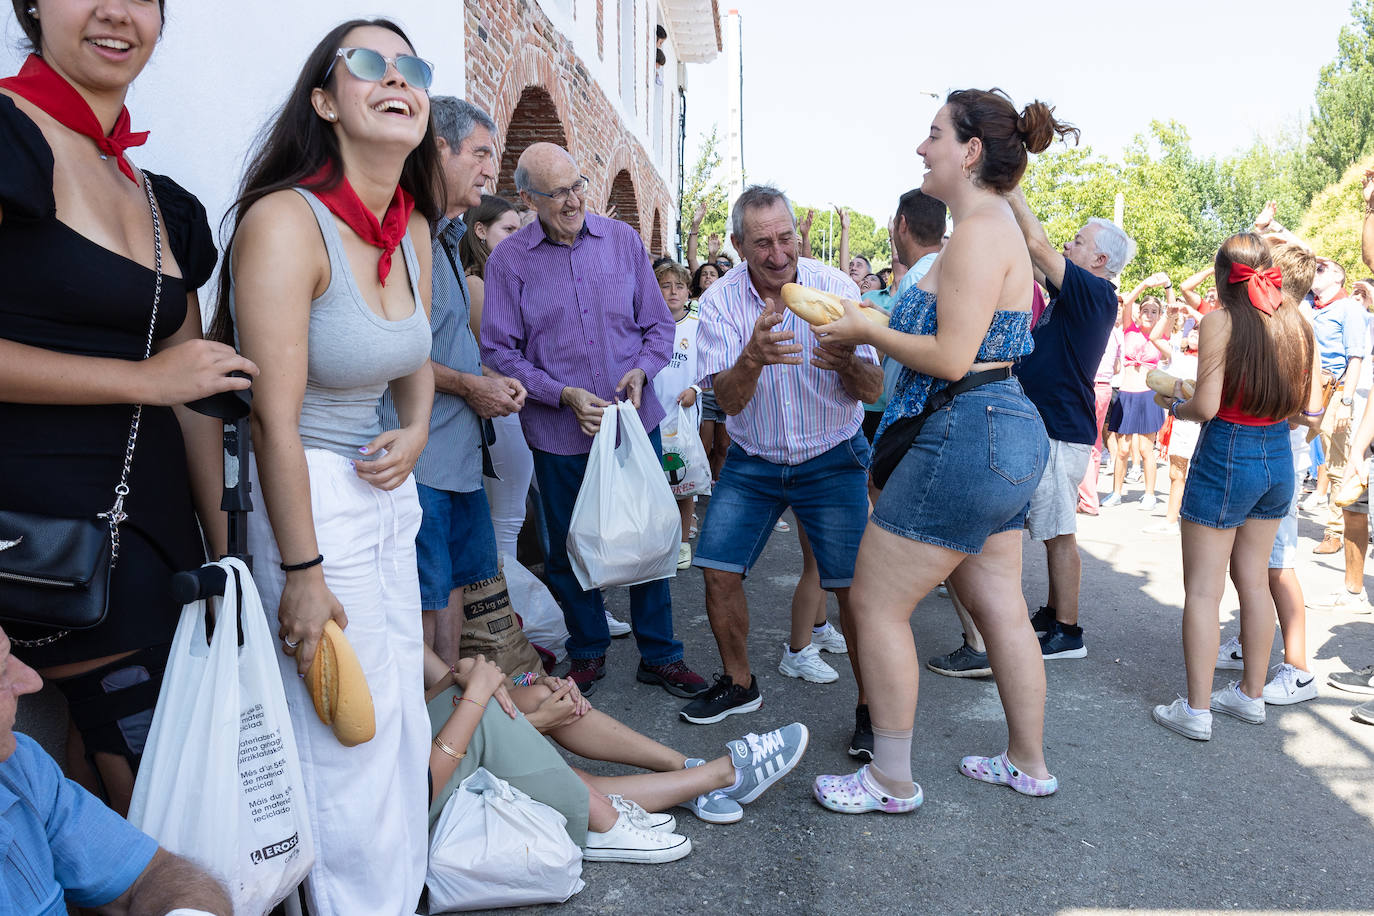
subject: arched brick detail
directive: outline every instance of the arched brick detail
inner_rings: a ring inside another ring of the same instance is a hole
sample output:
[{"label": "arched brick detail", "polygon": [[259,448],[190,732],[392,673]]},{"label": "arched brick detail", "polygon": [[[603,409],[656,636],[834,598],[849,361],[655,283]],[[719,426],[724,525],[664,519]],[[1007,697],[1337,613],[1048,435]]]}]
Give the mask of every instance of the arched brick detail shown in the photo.
[{"label": "arched brick detail", "polygon": [[635,190],[635,186],[628,169],[623,169],[616,173],[612,180],[606,209],[613,205],[617,209],[618,218],[631,226],[642,235],[641,224],[639,216],[639,204]]},{"label": "arched brick detail", "polygon": [[535,142],[549,142],[567,148],[569,142],[551,95],[542,86],[529,86],[523,90],[510,119],[502,131],[502,158],[498,176],[497,193],[513,198],[517,196],[514,180],[514,172],[520,155]]},{"label": "arched brick detail", "polygon": [[498,176],[498,188],[513,188],[513,159],[509,171],[505,168],[508,127],[527,90],[534,87],[540,90],[550,99],[564,138],[561,144],[576,156],[577,132],[566,80],[559,72],[553,58],[542,46],[542,35],[525,33],[511,36],[512,43],[521,50],[505,63],[494,91],[489,94],[482,91],[483,81],[475,78],[471,70],[478,65],[476,55],[469,55],[469,99],[490,113],[501,132],[496,140],[503,151],[501,172]]},{"label": "arched brick detail", "polygon": [[652,239],[649,250],[652,257],[656,258],[668,254],[665,246],[664,235],[664,223],[661,209],[655,208]]}]

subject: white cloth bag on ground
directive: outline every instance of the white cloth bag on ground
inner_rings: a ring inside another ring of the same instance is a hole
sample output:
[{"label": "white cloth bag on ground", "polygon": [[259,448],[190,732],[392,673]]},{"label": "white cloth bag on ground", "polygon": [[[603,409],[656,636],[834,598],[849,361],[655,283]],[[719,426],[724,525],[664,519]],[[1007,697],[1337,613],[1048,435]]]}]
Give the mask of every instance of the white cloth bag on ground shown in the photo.
[{"label": "white cloth bag on ground", "polygon": [[566,642],[569,636],[562,609],[546,586],[514,557],[503,553],[501,558],[511,609],[520,616],[523,632],[529,642],[552,653],[559,662],[567,658]]},{"label": "white cloth bag on ground", "polygon": [[688,409],[677,403],[669,416],[671,420],[675,415],[675,422],[666,421],[661,425],[663,458],[662,465],[672,493],[677,498],[709,494],[711,490],[711,474],[708,458],[700,439],[699,424],[699,408]]},{"label": "white cloth bag on ground", "polygon": [[564,815],[479,767],[456,788],[432,829],[426,883],[429,890],[429,912],[436,913],[564,902],[583,888],[581,851],[567,835]]},{"label": "white cloth bag on ground", "polygon": [[[207,599],[214,612],[214,633],[207,647],[206,600],[186,605],[182,610],[133,794],[129,820],[164,847],[201,865],[223,883],[239,916],[265,913],[294,890],[313,866],[314,853],[296,744],[276,659],[276,643],[268,629],[258,592],[245,565],[234,557],[218,561],[228,574],[224,597]],[[240,626],[244,645],[237,646]]]},{"label": "white cloth bag on ground", "polygon": [[[643,583],[675,575],[680,534],[680,516],[657,454],[635,409],[628,401],[604,407],[601,425],[593,441],[585,474],[572,512],[566,544],[571,566],[580,585],[586,590]],[[620,433],[620,445],[616,445],[617,429]]]}]

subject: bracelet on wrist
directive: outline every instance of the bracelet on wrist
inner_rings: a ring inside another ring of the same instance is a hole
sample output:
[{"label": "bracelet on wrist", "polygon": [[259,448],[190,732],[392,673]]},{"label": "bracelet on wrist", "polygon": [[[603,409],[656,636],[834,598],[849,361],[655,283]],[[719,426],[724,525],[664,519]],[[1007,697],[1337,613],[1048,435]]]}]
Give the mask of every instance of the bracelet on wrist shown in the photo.
[{"label": "bracelet on wrist", "polygon": [[466,701],[484,710],[488,707],[486,703],[480,703],[465,696],[457,696],[453,698],[453,705],[456,709],[461,701]]},{"label": "bracelet on wrist", "polygon": [[308,561],[297,564],[287,564],[283,562],[279,564],[280,568],[283,572],[296,572],[303,571],[322,564],[325,558],[321,554]]},{"label": "bracelet on wrist", "polygon": [[1323,416],[1325,412],[1325,408],[1321,408],[1315,411],[1310,411],[1305,409],[1301,411],[1302,415],[1306,417],[1313,418]]},{"label": "bracelet on wrist", "polygon": [[435,735],[432,742],[434,746],[442,752],[456,761],[460,761],[466,757],[466,752],[458,752],[453,749],[443,742],[439,735]]}]

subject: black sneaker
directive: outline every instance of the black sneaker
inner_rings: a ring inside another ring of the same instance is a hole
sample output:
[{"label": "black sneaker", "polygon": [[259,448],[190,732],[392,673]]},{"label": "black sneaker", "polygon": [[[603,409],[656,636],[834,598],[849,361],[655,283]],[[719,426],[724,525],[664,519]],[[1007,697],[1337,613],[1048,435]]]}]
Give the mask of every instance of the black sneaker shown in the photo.
[{"label": "black sneaker", "polygon": [[1344,691],[1362,694],[1374,694],[1374,664],[1357,671],[1334,672],[1328,676],[1328,685]]},{"label": "black sneaker", "polygon": [[1059,623],[1055,621],[1050,628],[1040,639],[1043,659],[1058,659],[1085,658],[1087,653],[1082,636],[1081,627]]},{"label": "black sneaker", "polygon": [[595,682],[605,676],[605,655],[589,659],[572,659],[568,678],[575,683],[580,693],[584,696],[589,696],[595,690]]},{"label": "black sneaker", "polygon": [[869,761],[873,761],[874,751],[874,734],[872,728],[868,705],[857,705],[855,712],[855,727],[848,751],[849,756],[857,758],[865,758]]},{"label": "black sneaker", "polygon": [[1374,701],[1370,701],[1353,708],[1351,712],[1352,718],[1359,722],[1366,724],[1374,725]]},{"label": "black sneaker", "polygon": [[992,673],[986,652],[979,652],[973,649],[966,642],[956,650],[946,655],[930,659],[926,666],[930,671],[942,675],[960,678],[973,678],[990,677]]},{"label": "black sneaker", "polygon": [[683,708],[680,713],[681,719],[694,724],[709,724],[719,722],[731,715],[750,712],[760,709],[762,702],[756,679],[752,674],[748,689],[734,684],[730,675],[717,675],[713,685],[704,693]]},{"label": "black sneaker", "polygon": [[1037,637],[1042,636],[1052,628],[1056,621],[1056,612],[1054,608],[1047,606],[1041,606],[1031,617],[1031,623]]}]

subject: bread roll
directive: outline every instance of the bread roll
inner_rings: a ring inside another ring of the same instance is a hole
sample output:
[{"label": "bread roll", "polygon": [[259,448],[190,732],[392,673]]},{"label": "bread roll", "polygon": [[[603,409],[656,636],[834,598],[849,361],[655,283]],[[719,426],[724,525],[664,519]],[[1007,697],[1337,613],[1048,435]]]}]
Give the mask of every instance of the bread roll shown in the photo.
[{"label": "bread roll", "polygon": [[351,747],[371,740],[375,734],[375,713],[369,688],[359,661],[343,632],[333,620],[328,620],[306,677],[308,688],[318,716],[323,723],[330,726],[342,745]]},{"label": "bread roll", "polygon": [[[781,291],[784,304],[791,311],[810,324],[823,325],[842,318],[845,314],[843,305],[844,299],[838,295],[793,283],[783,284]],[[870,321],[881,326],[888,326],[888,315],[880,309],[860,305],[860,312]]]},{"label": "bread roll", "polygon": [[[1152,390],[1168,399],[1172,399],[1175,394],[1175,382],[1180,380],[1176,377],[1160,369],[1151,369],[1146,376],[1146,383]],[[1184,379],[1182,384],[1183,400],[1191,399],[1195,392],[1195,381]],[[1166,401],[1164,406],[1168,406]]]}]

